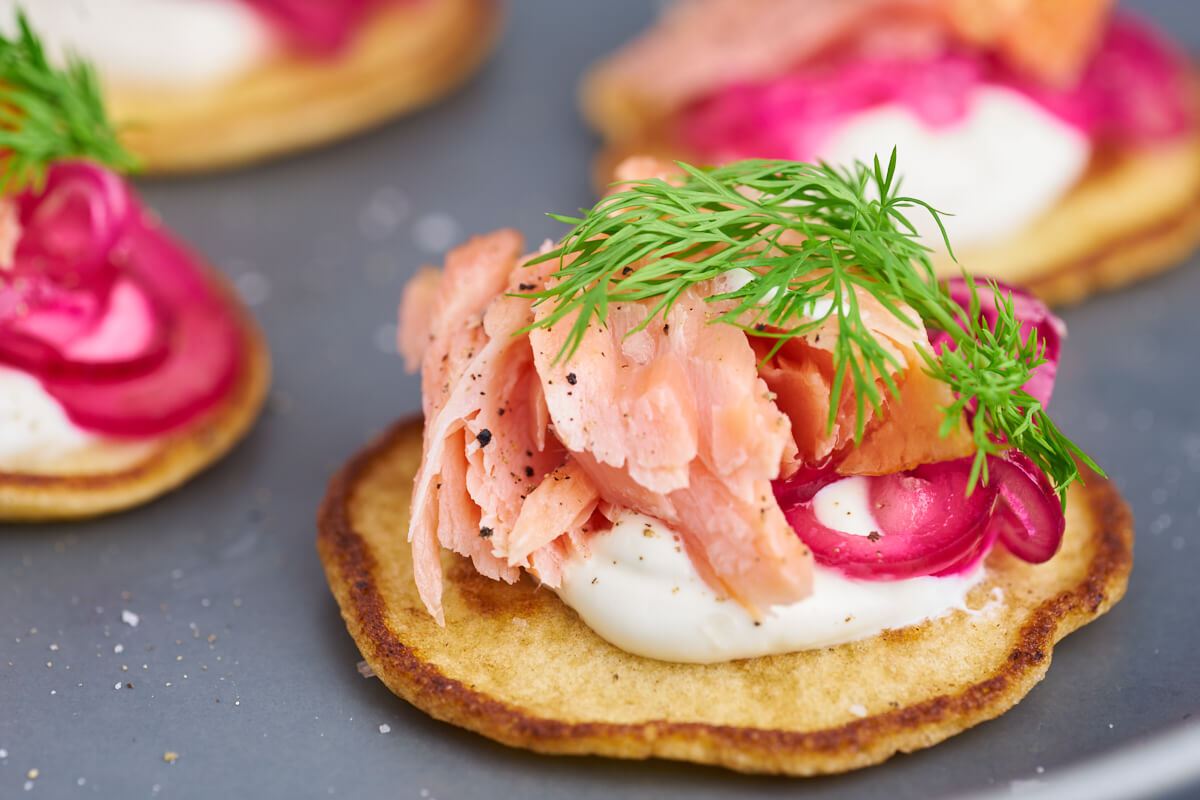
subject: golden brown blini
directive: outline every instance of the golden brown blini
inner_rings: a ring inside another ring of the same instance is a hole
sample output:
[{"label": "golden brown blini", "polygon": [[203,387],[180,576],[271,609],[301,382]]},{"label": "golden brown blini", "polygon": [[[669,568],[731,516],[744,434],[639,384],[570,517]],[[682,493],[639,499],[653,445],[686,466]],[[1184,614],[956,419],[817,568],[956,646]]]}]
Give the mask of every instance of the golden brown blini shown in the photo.
[{"label": "golden brown blini", "polygon": [[45,521],[90,517],[122,510],[148,501],[175,488],[220,458],[248,432],[261,410],[270,382],[271,364],[266,342],[256,322],[237,302],[230,288],[224,294],[239,310],[243,357],[237,379],[227,397],[204,415],[178,431],[144,441],[101,442],[54,461],[40,460],[18,470],[0,471],[0,521]]},{"label": "golden brown blini", "polygon": [[625,758],[658,757],[721,765],[739,771],[804,775],[847,771],[928,746],[1000,714],[1018,702],[1046,674],[1054,645],[1064,636],[1108,610],[1123,595],[1132,563],[1132,519],[1112,484],[1092,474],[1069,494],[1066,532],[1061,551],[1043,566],[1023,563],[998,548],[987,558],[987,577],[967,598],[973,613],[955,611],[943,618],[836,647],[708,665],[668,663],[629,654],[602,640],[553,594],[526,578],[513,586],[480,576],[468,561],[444,551],[446,628],[438,627],[417,595],[407,541],[408,491],[421,458],[421,422],[404,420],[351,460],[332,481],[318,516],[318,551],[347,625],[366,661],[392,691],[435,717],[514,746],[553,754],[593,754]]},{"label": "golden brown blini", "polygon": [[141,158],[147,171],[157,173],[198,171],[247,163],[327,142],[372,127],[398,114],[426,104],[465,80],[491,50],[500,29],[501,15],[496,0],[428,0],[424,2],[386,4],[364,23],[345,52],[327,59],[282,54],[227,83],[192,90],[150,90],[118,85],[106,86],[106,102],[112,119],[123,131],[124,143]]}]

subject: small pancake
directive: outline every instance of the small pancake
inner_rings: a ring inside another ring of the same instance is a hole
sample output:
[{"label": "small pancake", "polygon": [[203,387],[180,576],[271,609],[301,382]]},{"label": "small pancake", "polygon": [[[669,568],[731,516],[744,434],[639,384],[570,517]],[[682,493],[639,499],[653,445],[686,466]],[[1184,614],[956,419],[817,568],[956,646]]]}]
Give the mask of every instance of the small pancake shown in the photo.
[{"label": "small pancake", "polygon": [[228,301],[237,305],[243,342],[241,371],[228,396],[212,410],[180,431],[146,441],[100,443],[55,461],[39,463],[24,472],[0,471],[0,521],[48,521],[92,517],[140,505],[176,487],[217,460],[247,433],[260,412],[270,383],[271,363],[266,341],[257,323],[238,303],[231,288],[223,285]]},{"label": "small pancake", "polygon": [[368,664],[392,691],[433,716],[512,746],[553,754],[593,754],[624,758],[657,757],[720,765],[741,771],[801,775],[839,772],[881,762],[896,753],[920,749],[1004,712],[1020,700],[1046,673],[1056,641],[1109,609],[1123,595],[1132,563],[1132,518],[1112,484],[1094,475],[1070,493],[1064,547],[1047,565],[1027,565],[999,549],[988,558],[986,578],[967,600],[974,613],[955,611],[942,618],[837,647],[709,665],[667,663],[626,653],[601,639],[549,590],[540,589],[528,577],[513,586],[479,576],[467,560],[444,551],[446,628],[438,627],[417,596],[406,536],[410,487],[421,457],[421,421],[401,421],[349,462],[333,479],[318,515],[318,550],[347,626]]},{"label": "small pancake", "polygon": [[106,104],[127,145],[141,160],[148,173],[176,173],[230,167],[317,145],[378,125],[390,117],[428,103],[466,79],[490,51],[500,29],[501,15],[495,0],[427,0],[423,2],[387,4],[365,22],[346,52],[328,59],[280,56],[227,83],[189,90],[149,90],[126,86],[106,86]]},{"label": "small pancake", "polygon": [[[1181,140],[1145,148],[1098,152],[1081,181],[1052,208],[1028,228],[991,246],[955,250],[957,264],[944,254],[934,261],[940,275],[959,275],[962,269],[1030,289],[1045,301],[1056,305],[1078,302],[1094,292],[1129,284],[1181,264],[1200,244],[1200,129]],[[614,167],[628,156],[647,155],[667,160],[700,161],[694,154],[665,140],[642,140],[635,143],[608,146],[595,161],[594,180],[598,188],[608,186]]]}]

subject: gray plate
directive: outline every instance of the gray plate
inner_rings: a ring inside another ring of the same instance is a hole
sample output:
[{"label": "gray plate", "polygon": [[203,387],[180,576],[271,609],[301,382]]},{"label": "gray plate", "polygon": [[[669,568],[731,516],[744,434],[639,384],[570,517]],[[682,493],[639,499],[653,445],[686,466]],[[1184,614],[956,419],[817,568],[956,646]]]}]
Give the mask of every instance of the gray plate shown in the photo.
[{"label": "gray plate", "polygon": [[[20,797],[30,769],[39,770],[30,796],[179,797],[311,796],[490,797],[701,797],[806,795],[907,798],[1050,788],[1064,794],[1124,796],[1186,786],[1200,792],[1197,730],[1185,721],[1200,705],[1200,639],[1193,631],[1200,602],[1197,475],[1200,471],[1200,429],[1197,420],[1200,272],[1194,265],[1064,313],[1070,328],[1053,409],[1062,426],[1111,471],[1138,517],[1137,567],[1127,597],[1110,615],[1065,640],[1047,679],[1011,712],[926,751],[848,776],[804,781],[753,778],[687,765],[534,756],[430,720],[354,670],[360,657],[342,624],[313,549],[313,516],[327,479],[345,458],[392,419],[419,408],[418,382],[402,373],[392,349],[394,310],[405,276],[467,233],[515,225],[534,241],[562,230],[541,214],[591,203],[586,166],[596,144],[574,114],[575,82],[585,66],[646,24],[652,9],[637,0],[583,6],[548,0],[514,2],[509,34],[487,72],[442,105],[372,134],[314,154],[236,174],[144,185],[145,196],[170,224],[228,271],[262,318],[275,354],[276,380],[270,407],[253,434],[222,463],[169,497],[125,515],[83,524],[7,528],[0,533],[0,750],[0,797]],[[1190,3],[1142,4],[1200,51],[1200,24]],[[1116,752],[1105,766],[1074,766]],[[121,621],[125,610],[139,615],[136,627]]]}]

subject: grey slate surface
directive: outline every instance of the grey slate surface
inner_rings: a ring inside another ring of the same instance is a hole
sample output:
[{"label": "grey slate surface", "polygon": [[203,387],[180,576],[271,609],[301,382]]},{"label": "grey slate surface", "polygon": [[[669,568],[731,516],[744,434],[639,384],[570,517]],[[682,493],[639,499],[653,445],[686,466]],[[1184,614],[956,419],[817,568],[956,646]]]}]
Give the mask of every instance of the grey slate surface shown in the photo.
[{"label": "grey slate surface", "polygon": [[[927,751],[849,776],[802,781],[746,777],[688,765],[542,757],[514,751],[427,718],[354,670],[359,655],[345,631],[313,550],[314,514],[328,477],[345,458],[391,420],[419,409],[419,388],[391,352],[395,303],[406,275],[470,232],[517,226],[534,242],[561,230],[541,214],[591,204],[586,165],[596,144],[574,113],[575,81],[584,67],[646,24],[653,6],[634,0],[590,4],[514,0],[508,34],[488,68],[465,89],[433,109],[325,150],[242,172],[203,178],[141,184],[146,198],[172,226],[232,275],[265,325],[275,356],[276,379],[270,407],[253,434],[223,462],[178,492],[131,513],[83,524],[5,527],[0,539],[0,797],[263,797],[535,798],[840,796],[894,799],[1055,788],[1055,776],[1086,759],[1135,747],[1193,723],[1200,706],[1200,648],[1195,609],[1200,606],[1200,422],[1195,399],[1200,390],[1200,263],[1063,313],[1070,327],[1053,408],[1060,425],[1111,471],[1138,519],[1137,565],[1127,598],[1104,620],[1071,636],[1056,651],[1050,675],[1012,712]],[[1193,3],[1137,2],[1200,52],[1200,13]],[[1150,784],[1133,768],[1106,784],[1118,796],[1134,796]],[[1200,762],[1193,739],[1176,739],[1181,764]],[[23,790],[30,769],[40,772],[27,796]],[[1197,781],[1171,796],[1200,794]],[[136,627],[122,621],[124,610],[139,615]]]}]

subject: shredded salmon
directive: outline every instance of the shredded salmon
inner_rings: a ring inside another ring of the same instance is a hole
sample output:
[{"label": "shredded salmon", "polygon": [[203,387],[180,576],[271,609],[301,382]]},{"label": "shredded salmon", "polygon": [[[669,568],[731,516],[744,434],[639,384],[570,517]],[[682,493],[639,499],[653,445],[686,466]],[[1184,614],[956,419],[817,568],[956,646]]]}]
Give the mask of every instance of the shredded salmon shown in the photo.
[{"label": "shredded salmon", "polygon": [[[845,474],[884,473],[963,454],[973,447],[964,421],[947,438],[937,436],[950,391],[921,371],[917,348],[930,346],[916,314],[900,320],[861,289],[856,299],[868,329],[894,357],[897,398],[886,392],[861,441],[854,441],[856,408],[851,397],[831,398],[833,348],[839,331],[832,321],[766,358],[771,341],[749,336],[740,327],[712,322],[733,304],[707,299],[725,289],[718,281],[688,289],[664,315],[648,320],[654,300],[610,304],[604,325],[590,324],[576,350],[562,356],[574,318],[570,315],[547,327],[528,327],[547,318],[553,307],[518,295],[546,287],[555,263],[525,266],[518,234],[502,231],[476,238],[451,253],[440,276],[421,271],[406,290],[400,338],[420,360],[426,421],[423,459],[414,484],[409,534],[420,595],[434,617],[443,623],[440,548],[469,557],[482,575],[512,582],[526,569],[547,585],[558,586],[565,564],[617,515],[632,510],[655,517],[677,531],[703,580],[758,615],[771,605],[795,602],[812,592],[812,556],[784,519],[771,485],[801,464],[817,465],[836,458]],[[838,404],[832,431],[825,427],[831,402]]]},{"label": "shredded salmon", "polygon": [[1115,0],[943,0],[950,29],[962,40],[977,47],[993,50],[1014,67],[1054,86],[1063,87],[1072,85],[1079,77],[1101,39]]}]

